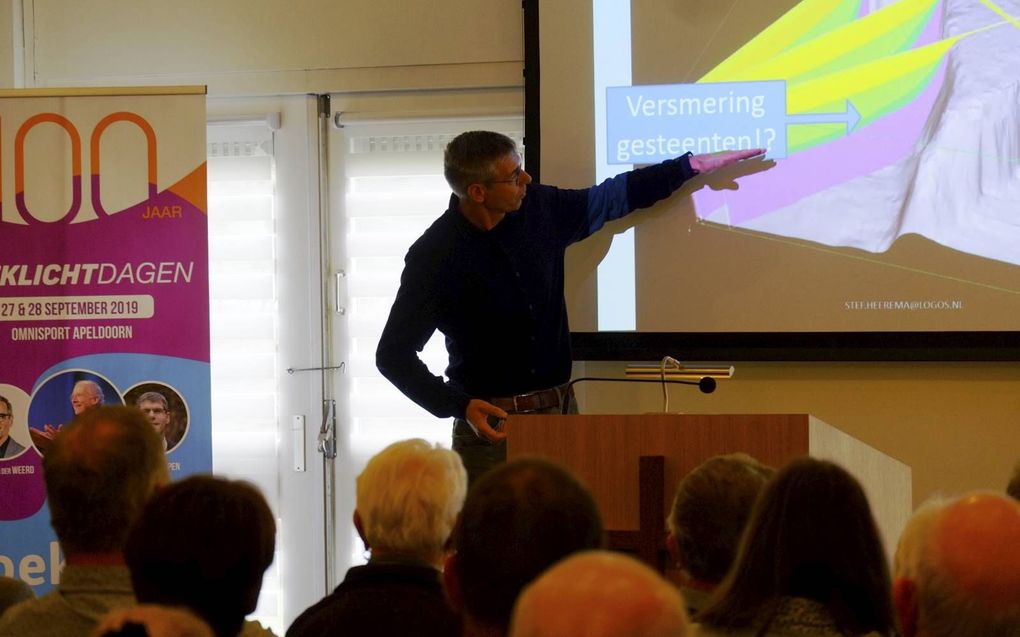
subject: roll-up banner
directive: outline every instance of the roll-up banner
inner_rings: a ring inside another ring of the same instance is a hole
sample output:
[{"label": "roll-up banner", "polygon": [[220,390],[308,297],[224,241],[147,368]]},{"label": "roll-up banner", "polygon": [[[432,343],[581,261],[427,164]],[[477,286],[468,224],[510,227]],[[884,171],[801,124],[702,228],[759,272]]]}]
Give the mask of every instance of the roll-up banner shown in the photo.
[{"label": "roll-up banner", "polygon": [[82,411],[101,404],[138,405],[164,440],[172,478],[211,470],[208,263],[204,86],[112,89],[57,89],[0,91],[0,573],[26,581],[41,595],[57,583],[63,557],[49,524],[41,465],[47,446],[61,427]]}]

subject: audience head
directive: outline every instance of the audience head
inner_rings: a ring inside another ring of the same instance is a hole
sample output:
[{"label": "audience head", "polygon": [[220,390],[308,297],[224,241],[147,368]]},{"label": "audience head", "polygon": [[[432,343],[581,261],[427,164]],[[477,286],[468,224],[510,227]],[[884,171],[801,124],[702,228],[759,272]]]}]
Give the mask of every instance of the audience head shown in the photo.
[{"label": "audience head", "polygon": [[767,479],[774,473],[773,469],[762,464],[747,454],[735,453],[710,458],[692,471],[680,481],[667,522],[670,532],[668,543],[681,568],[694,580],[707,584],[718,585],[731,567],[752,508]]},{"label": "audience head", "polygon": [[534,457],[511,461],[484,474],[470,489],[454,534],[455,555],[449,559],[445,573],[447,588],[454,605],[462,610],[465,620],[504,630],[508,625],[513,605],[521,589],[552,564],[575,552],[603,547],[604,535],[600,514],[589,491],[565,469],[551,462]]},{"label": "audience head", "polygon": [[460,134],[447,145],[444,154],[444,174],[448,183],[455,194],[460,197],[464,197],[470,185],[497,178],[496,172],[496,163],[507,155],[517,155],[516,146],[512,139],[502,134],[488,131],[471,131]]},{"label": "audience head", "polygon": [[57,433],[43,460],[44,477],[52,525],[69,562],[84,554],[119,553],[122,549],[130,527],[157,486],[170,480],[161,440],[138,409],[121,406],[106,406],[84,412]]},{"label": "audience head", "polygon": [[374,556],[394,554],[411,557],[441,566],[444,550],[464,501],[467,488],[466,472],[457,453],[419,439],[396,442],[370,459],[357,479],[355,524],[366,545]]},{"label": "audience head", "polygon": [[264,572],[273,561],[275,540],[275,521],[267,503],[259,491],[249,484],[206,475],[196,475],[174,483],[158,491],[148,503],[131,532],[124,551],[136,596],[140,602],[185,607],[202,617],[213,629],[217,637],[234,637],[241,629],[245,616],[255,610]]},{"label": "audience head", "polygon": [[831,462],[809,458],[791,461],[768,482],[754,508],[733,569],[721,585],[713,601],[699,616],[704,623],[725,628],[742,628],[770,623],[782,597],[806,598],[824,605],[839,630],[848,634],[859,634],[874,631],[886,636],[894,631],[888,574],[882,544],[866,497],[859,483],[846,470]]},{"label": "audience head", "polygon": [[92,633],[90,637],[214,637],[212,629],[201,619],[184,609],[144,604],[112,611],[103,618]]},{"label": "audience head", "polygon": [[894,588],[894,596],[903,634],[908,637],[1003,637],[1020,635],[1020,549],[1020,503],[998,494],[984,493],[965,496],[943,507],[924,537],[915,576],[897,577]]},{"label": "audience head", "polygon": [[1013,473],[1007,487],[1007,494],[1015,500],[1020,501],[1020,462],[1018,462],[1014,469]]},{"label": "audience head", "polygon": [[644,564],[628,556],[607,551],[588,551],[571,556],[556,564],[523,590],[514,609],[510,637],[685,637],[690,631],[683,598],[674,586]]}]

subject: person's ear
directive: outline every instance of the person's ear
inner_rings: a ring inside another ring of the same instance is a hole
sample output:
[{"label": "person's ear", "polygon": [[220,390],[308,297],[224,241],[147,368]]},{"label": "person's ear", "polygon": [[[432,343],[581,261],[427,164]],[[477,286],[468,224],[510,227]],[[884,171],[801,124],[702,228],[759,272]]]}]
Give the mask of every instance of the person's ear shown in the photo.
[{"label": "person's ear", "polygon": [[903,577],[898,577],[893,580],[892,593],[893,605],[899,621],[902,637],[913,637],[917,632],[918,607],[917,591],[915,583],[910,579]]},{"label": "person's ear", "polygon": [[484,202],[487,192],[485,186],[479,183],[475,183],[468,186],[466,193],[467,197],[476,203],[480,203]]},{"label": "person's ear", "polygon": [[443,584],[447,599],[451,607],[458,613],[463,613],[464,609],[462,588],[459,579],[459,574],[457,570],[457,561],[455,553],[450,553],[446,558],[442,576]]},{"label": "person's ear", "polygon": [[358,510],[355,510],[353,514],[353,523],[357,532],[363,543],[366,550],[371,550],[371,546],[365,536],[362,519]]}]

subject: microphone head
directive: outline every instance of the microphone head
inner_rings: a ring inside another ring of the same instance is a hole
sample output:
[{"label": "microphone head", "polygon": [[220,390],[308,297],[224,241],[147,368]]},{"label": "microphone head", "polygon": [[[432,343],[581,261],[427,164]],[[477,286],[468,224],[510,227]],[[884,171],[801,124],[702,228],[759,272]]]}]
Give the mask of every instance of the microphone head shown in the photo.
[{"label": "microphone head", "polygon": [[714,392],[717,384],[715,379],[711,377],[706,376],[701,378],[698,382],[699,388],[702,393],[709,394]]}]

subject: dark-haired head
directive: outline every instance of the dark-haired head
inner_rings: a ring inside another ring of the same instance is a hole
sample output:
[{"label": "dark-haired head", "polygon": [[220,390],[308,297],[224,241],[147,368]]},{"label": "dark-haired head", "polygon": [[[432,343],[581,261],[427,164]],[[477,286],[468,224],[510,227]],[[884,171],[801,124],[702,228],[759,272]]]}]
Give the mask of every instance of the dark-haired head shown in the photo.
[{"label": "dark-haired head", "polygon": [[742,452],[712,457],[698,466],[680,481],[667,522],[671,536],[671,546],[675,550],[681,566],[691,578],[705,584],[718,584],[730,569],[753,506],[767,479],[774,474],[774,470]]},{"label": "dark-haired head", "polygon": [[170,480],[161,441],[141,411],[132,407],[118,406],[103,406],[81,413],[55,436],[43,459],[43,468],[52,525],[64,551],[72,562],[79,555],[121,551],[130,527],[157,486]]},{"label": "dark-haired head", "polygon": [[824,606],[841,632],[860,635],[874,630],[883,635],[893,634],[895,629],[892,609],[889,575],[881,540],[866,497],[858,481],[843,468],[831,462],[809,458],[791,461],[769,481],[754,508],[733,569],[721,585],[712,601],[698,618],[706,624],[724,628],[747,628],[767,624],[782,598],[805,598]]},{"label": "dark-haired head", "polygon": [[600,514],[590,492],[567,470],[547,460],[528,458],[509,462],[483,475],[469,490],[454,537],[455,557],[452,564],[465,613],[480,622],[505,629],[509,622],[514,602],[521,590],[547,568],[564,557],[578,551],[599,548],[604,544],[604,533]]},{"label": "dark-haired head", "polygon": [[266,501],[258,490],[250,484],[209,476],[192,476],[161,489],[148,503],[128,537],[125,553],[136,595],[139,602],[186,607],[208,622],[218,637],[233,637],[240,631],[245,617],[255,609],[264,573],[273,560],[275,540],[275,521]]}]

